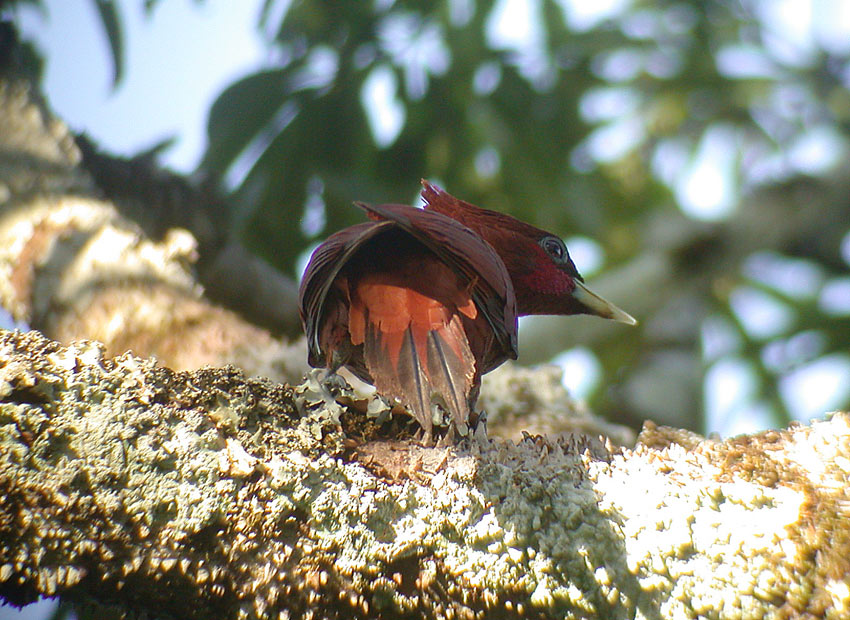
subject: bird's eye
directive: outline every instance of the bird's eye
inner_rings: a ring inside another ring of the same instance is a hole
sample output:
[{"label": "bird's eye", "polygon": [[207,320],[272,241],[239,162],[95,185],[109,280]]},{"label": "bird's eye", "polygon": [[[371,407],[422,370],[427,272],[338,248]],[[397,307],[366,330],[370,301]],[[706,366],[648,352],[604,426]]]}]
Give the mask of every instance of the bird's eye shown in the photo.
[{"label": "bird's eye", "polygon": [[564,263],[568,258],[567,248],[562,240],[553,236],[543,238],[540,242],[540,245],[549,256],[557,263]]}]

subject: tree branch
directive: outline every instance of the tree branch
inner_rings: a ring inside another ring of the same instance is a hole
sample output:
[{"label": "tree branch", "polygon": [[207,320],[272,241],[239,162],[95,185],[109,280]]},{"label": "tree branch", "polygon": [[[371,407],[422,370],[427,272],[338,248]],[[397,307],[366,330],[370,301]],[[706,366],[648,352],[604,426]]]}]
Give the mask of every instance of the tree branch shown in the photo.
[{"label": "tree branch", "polygon": [[[141,355],[154,355],[176,369],[233,363],[250,373],[290,380],[301,376],[306,368],[304,342],[293,345],[280,341],[235,313],[209,301],[195,275],[197,240],[184,229],[168,227],[156,240],[145,236],[139,226],[121,215],[114,204],[103,200],[80,162],[81,155],[65,124],[51,117],[27,79],[0,72],[0,304],[17,319],[62,342],[88,337],[103,342],[112,355],[131,349]],[[243,286],[253,278],[275,281],[259,264],[239,258],[230,267],[243,269],[241,278],[226,272]],[[279,286],[255,296],[270,306],[275,293],[284,313],[298,321],[292,294],[283,294]],[[214,261],[205,268],[223,270]]]},{"label": "tree branch", "polygon": [[[20,605],[40,594],[117,606],[120,610],[192,618],[248,618],[306,614],[316,618],[367,617],[568,617],[572,618],[761,617],[843,617],[850,612],[850,514],[848,496],[850,414],[834,414],[828,421],[724,441],[707,440],[687,432],[647,426],[634,450],[606,448],[579,435],[557,441],[531,436],[517,443],[479,438],[453,450],[425,449],[407,442],[378,440],[368,415],[326,400],[309,383],[295,388],[246,378],[233,367],[177,373],[129,355],[106,360],[99,345],[83,342],[65,348],[38,335],[2,332],[0,352],[0,595]],[[391,461],[400,480],[385,476]]]}]

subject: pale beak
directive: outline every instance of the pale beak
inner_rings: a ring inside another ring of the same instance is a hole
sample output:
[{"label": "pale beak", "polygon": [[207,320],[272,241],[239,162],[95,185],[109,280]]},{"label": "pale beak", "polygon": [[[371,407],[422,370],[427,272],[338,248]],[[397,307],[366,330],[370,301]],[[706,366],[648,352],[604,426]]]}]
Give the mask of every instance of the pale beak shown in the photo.
[{"label": "pale beak", "polygon": [[576,286],[572,293],[572,297],[576,300],[586,309],[586,313],[613,320],[630,325],[637,325],[637,320],[627,313],[608,301],[594,293],[576,279],[575,284]]}]

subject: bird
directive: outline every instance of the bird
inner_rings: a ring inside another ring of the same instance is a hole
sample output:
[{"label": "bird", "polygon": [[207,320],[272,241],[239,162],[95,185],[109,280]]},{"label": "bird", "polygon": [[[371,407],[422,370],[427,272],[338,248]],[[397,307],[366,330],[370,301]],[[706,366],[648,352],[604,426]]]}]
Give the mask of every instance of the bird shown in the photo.
[{"label": "bird", "polygon": [[507,214],[478,207],[453,196],[439,187],[423,179],[422,197],[425,211],[443,214],[456,220],[480,236],[492,246],[505,264],[514,288],[519,316],[589,314],[631,325],[637,325],[636,319],[615,305],[590,290],[585,284],[573,261],[563,240],[554,234],[521,221]]},{"label": "bird", "polygon": [[299,288],[300,311],[308,343],[308,364],[335,372],[343,365],[386,397],[398,399],[413,415],[424,430],[424,442],[429,446],[433,438],[433,402],[450,413],[452,423],[446,436],[466,435],[480,388],[481,376],[517,355],[517,317],[536,314],[590,314],[632,325],[638,323],[632,316],[588,289],[560,237],[503,213],[484,209],[458,199],[423,179],[423,209],[397,204],[371,205],[356,203],[371,220],[332,234],[312,255]]},{"label": "bird", "polygon": [[299,287],[299,307],[308,345],[308,363],[315,368],[327,367],[329,376],[344,366],[360,379],[375,386],[378,393],[401,402],[423,428],[423,444],[433,445],[435,403],[449,414],[451,422],[443,440],[449,443],[455,435],[467,435],[482,376],[508,359],[517,359],[517,311],[513,284],[503,262],[492,246],[460,222],[442,214],[400,204],[369,205],[355,202],[371,219],[333,234],[313,252]]}]

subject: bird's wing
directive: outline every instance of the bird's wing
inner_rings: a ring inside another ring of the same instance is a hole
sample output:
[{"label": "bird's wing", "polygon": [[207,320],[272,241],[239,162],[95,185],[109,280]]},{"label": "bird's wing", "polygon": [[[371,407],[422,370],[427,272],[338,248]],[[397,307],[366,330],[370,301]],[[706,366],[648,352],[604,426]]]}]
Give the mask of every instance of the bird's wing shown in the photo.
[{"label": "bird's wing", "polygon": [[492,329],[503,355],[517,359],[517,320],[516,301],[512,283],[503,262],[491,245],[471,230],[448,216],[405,205],[394,204],[370,205],[359,202],[355,204],[366,211],[371,218],[391,222],[421,242],[466,281],[470,283],[472,299],[485,317]]},{"label": "bird's wing", "polygon": [[338,274],[355,252],[366,242],[382,232],[394,226],[393,222],[365,222],[351,226],[332,235],[315,250],[304,273],[299,290],[299,308],[308,344],[308,361],[312,366],[319,367],[325,365],[325,354],[319,341],[319,334],[328,294]]}]

